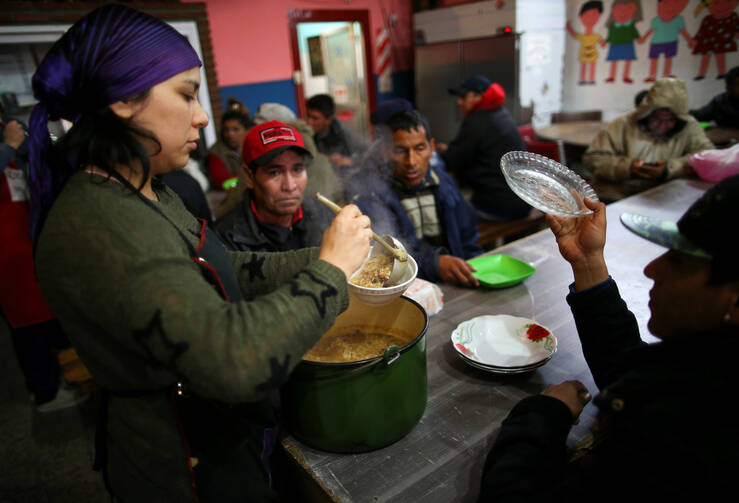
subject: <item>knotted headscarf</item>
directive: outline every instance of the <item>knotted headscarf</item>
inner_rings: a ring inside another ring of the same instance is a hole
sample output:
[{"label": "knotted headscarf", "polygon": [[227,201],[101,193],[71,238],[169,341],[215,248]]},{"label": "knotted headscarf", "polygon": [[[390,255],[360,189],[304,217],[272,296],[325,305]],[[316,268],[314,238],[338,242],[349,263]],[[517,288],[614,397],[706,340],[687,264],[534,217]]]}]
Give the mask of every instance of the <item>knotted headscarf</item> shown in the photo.
[{"label": "knotted headscarf", "polygon": [[83,114],[99,110],[113,103],[136,95],[184,71],[201,65],[200,59],[186,38],[166,23],[145,13],[120,5],[106,5],[91,12],[73,25],[51,48],[40,64],[32,79],[34,95],[38,102],[31,115],[29,131],[29,146],[31,202],[31,236],[37,236],[42,222],[67,179],[80,168],[72,163],[51,166],[47,158],[51,145],[47,121],[63,119],[76,123]]}]

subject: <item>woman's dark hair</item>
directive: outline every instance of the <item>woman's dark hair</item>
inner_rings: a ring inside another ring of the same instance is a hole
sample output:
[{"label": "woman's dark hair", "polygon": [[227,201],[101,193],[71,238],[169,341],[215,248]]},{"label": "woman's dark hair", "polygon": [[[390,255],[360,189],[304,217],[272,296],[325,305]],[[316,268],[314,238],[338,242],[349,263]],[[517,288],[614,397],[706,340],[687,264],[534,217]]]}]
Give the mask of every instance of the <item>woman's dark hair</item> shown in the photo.
[{"label": "woman's dark hair", "polygon": [[249,129],[255,125],[255,124],[248,115],[245,115],[237,111],[233,111],[229,110],[222,115],[222,119],[221,124],[224,125],[227,121],[231,120],[235,120],[239,122],[244,128]]},{"label": "woman's dark hair", "polygon": [[603,11],[603,5],[602,1],[598,0],[591,0],[584,3],[580,8],[578,16],[581,16],[585,12],[592,9],[597,9],[601,14]]},{"label": "woman's dark hair", "polygon": [[251,118],[248,108],[245,107],[242,102],[235,98],[231,97],[227,99],[227,110],[223,114],[221,118],[221,127],[229,120],[237,120],[244,128],[249,129],[255,125],[255,124]]},{"label": "woman's dark hair", "polygon": [[[93,166],[104,171],[130,188],[130,183],[115,169],[116,165],[132,165],[140,161],[142,172],[142,182],[135,190],[140,191],[149,175],[150,167],[149,156],[157,154],[161,149],[161,144],[153,133],[134,125],[130,119],[123,119],[116,115],[109,107],[81,116],[77,123],[51,147],[49,162],[54,168],[51,173],[67,174],[66,178],[88,166]],[[134,103],[143,103],[151,91],[146,91],[125,101]],[[151,142],[155,147],[154,151],[148,152],[142,141]]]},{"label": "woman's dark hair", "polygon": [[[201,66],[200,59],[186,38],[166,23],[146,13],[119,4],[106,4],[92,11],[76,22],[52,46],[38,65],[32,79],[33,94],[38,101],[32,112],[29,123],[28,149],[29,153],[30,233],[35,243],[47,215],[70,176],[87,166],[94,166],[107,172],[135,191],[141,188],[136,189],[121,175],[113,173],[115,165],[140,161],[145,181],[149,174],[149,156],[145,147],[151,141],[157,153],[161,146],[154,135],[135,126],[131,121],[118,118],[108,107],[115,102],[144,100],[152,87],[184,71]],[[49,122],[64,118],[75,126],[54,145],[49,134]]]}]

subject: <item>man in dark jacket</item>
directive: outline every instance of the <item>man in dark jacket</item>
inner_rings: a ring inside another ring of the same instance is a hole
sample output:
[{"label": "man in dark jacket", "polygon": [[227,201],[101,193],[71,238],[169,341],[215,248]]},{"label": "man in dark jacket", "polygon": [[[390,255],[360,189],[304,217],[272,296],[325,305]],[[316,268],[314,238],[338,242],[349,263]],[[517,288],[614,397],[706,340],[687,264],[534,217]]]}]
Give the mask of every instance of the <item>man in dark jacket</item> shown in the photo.
[{"label": "man in dark jacket", "polygon": [[311,97],[306,103],[307,111],[307,121],[314,131],[314,139],[319,151],[328,156],[333,164],[338,168],[349,167],[353,164],[354,160],[363,154],[367,147],[366,142],[342,127],[335,115],[335,104],[333,98],[326,94],[319,94]]},{"label": "man in dark jacket", "polygon": [[480,282],[471,274],[475,269],[464,260],[480,254],[483,250],[476,244],[478,233],[474,212],[462,196],[452,178],[442,169],[429,167],[434,145],[427,120],[415,110],[400,111],[390,118],[384,131],[387,165],[373,177],[367,177],[365,189],[353,201],[371,220],[375,233],[395,235],[419,264],[419,277],[432,281],[440,281],[467,286],[478,286]]},{"label": "man in dark jacket", "polygon": [[690,112],[698,121],[714,121],[718,126],[729,128],[739,129],[739,66],[730,69],[726,77],[726,91],[716,96],[707,104],[699,109]]},{"label": "man in dark jacket", "polygon": [[503,155],[510,151],[526,151],[525,147],[512,116],[503,106],[505,99],[505,92],[499,84],[490,82],[487,78],[481,75],[474,75],[463,82],[459,87],[449,89],[449,93],[458,97],[457,103],[464,118],[460,129],[456,137],[447,147],[440,145],[440,150],[448,171],[454,174],[463,186],[467,186],[473,189],[471,202],[480,217],[492,220],[506,220],[526,217],[532,209],[511,191],[500,168],[500,161]]},{"label": "man in dark jacket", "polygon": [[519,401],[504,422],[491,451],[484,470],[480,501],[709,501],[733,492],[736,469],[739,464],[739,431],[732,405],[735,390],[736,358],[731,349],[739,338],[739,268],[734,245],[725,235],[739,218],[739,175],[710,188],[676,223],[623,213],[620,220],[630,231],[670,249],[647,265],[643,273],[655,282],[650,292],[648,328],[661,342],[649,345],[641,341],[634,315],[628,310],[608,272],[603,256],[606,224],[604,203],[584,202],[595,214],[575,219],[548,217],[561,253],[573,268],[574,280],[568,296],[587,363],[601,392],[593,399],[600,412],[590,448],[568,464],[565,438],[591,395],[578,380],[548,386],[541,394]]},{"label": "man in dark jacket", "polygon": [[251,251],[285,251],[320,245],[323,232],[330,224],[333,216],[329,210],[317,203],[313,198],[303,199],[308,176],[306,168],[312,157],[297,129],[277,121],[269,121],[253,127],[245,138],[242,153],[245,165],[247,191],[239,205],[216,222],[215,228],[226,245],[232,250]]}]

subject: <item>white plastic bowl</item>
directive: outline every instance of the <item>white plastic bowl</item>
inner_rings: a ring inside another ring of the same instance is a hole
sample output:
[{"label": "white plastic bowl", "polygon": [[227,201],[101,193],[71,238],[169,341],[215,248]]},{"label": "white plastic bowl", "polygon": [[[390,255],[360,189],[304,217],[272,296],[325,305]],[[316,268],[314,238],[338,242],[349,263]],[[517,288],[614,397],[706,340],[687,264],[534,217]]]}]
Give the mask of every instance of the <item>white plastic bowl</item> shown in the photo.
[{"label": "white plastic bowl", "polygon": [[[412,256],[408,255],[408,261],[412,270],[412,274],[403,282],[394,286],[379,288],[369,288],[356,285],[348,281],[348,287],[349,293],[364,303],[375,305],[383,305],[388,304],[404,293],[415,279],[418,271],[418,266]],[[358,274],[362,267],[353,274],[352,278]],[[370,255],[373,252],[371,248]]]}]

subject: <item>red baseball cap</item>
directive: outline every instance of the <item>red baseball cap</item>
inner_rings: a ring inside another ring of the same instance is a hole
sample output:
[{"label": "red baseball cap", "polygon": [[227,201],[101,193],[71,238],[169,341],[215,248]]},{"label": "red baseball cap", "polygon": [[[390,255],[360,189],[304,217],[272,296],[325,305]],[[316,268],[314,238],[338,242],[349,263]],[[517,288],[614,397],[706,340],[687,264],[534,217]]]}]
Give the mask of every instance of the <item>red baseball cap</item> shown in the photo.
[{"label": "red baseball cap", "polygon": [[245,138],[242,150],[242,157],[247,166],[255,165],[260,166],[266,165],[275,157],[286,150],[293,149],[312,158],[312,154],[306,149],[302,136],[295,128],[278,121],[269,121],[252,127]]}]

